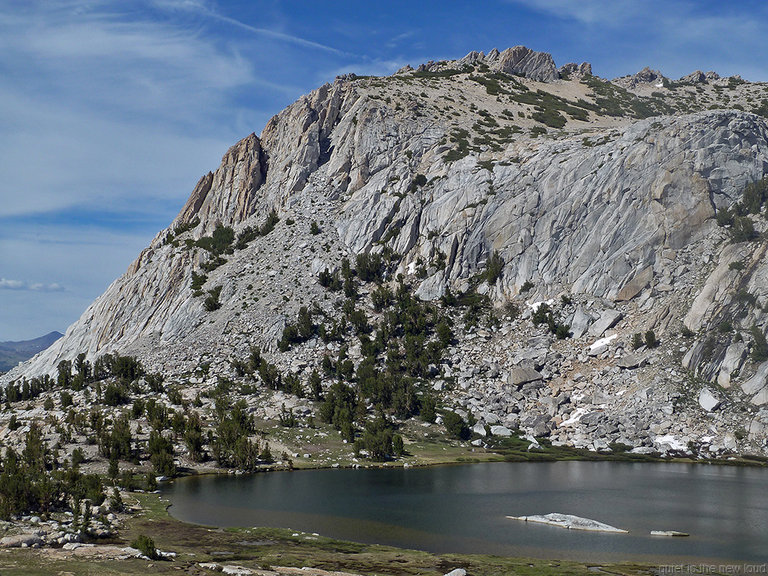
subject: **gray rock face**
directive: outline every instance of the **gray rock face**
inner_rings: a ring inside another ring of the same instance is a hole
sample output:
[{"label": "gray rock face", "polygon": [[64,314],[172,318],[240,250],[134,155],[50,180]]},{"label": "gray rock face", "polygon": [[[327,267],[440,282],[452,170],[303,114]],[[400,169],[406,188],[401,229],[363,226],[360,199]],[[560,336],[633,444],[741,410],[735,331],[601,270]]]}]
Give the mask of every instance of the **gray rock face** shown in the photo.
[{"label": "gray rock face", "polygon": [[215,174],[210,172],[201,178],[176,220],[174,224],[189,223],[195,218],[199,218],[203,223],[203,229],[210,232],[215,224],[231,225],[244,219],[253,212],[256,200],[256,192],[264,182],[267,168],[266,161],[259,138],[255,134],[251,134],[229,149],[222,159],[222,164]]},{"label": "gray rock face", "polygon": [[768,403],[768,378],[768,362],[763,362],[752,377],[742,383],[741,387],[744,393],[752,397],[752,404],[761,405]]},{"label": "gray rock face", "polygon": [[648,67],[645,67],[636,74],[614,80],[615,83],[630,89],[636,88],[638,85],[647,84],[652,84],[661,87],[666,79],[659,70],[653,70]]},{"label": "gray rock face", "polygon": [[720,79],[720,75],[713,71],[709,71],[705,73],[699,70],[687,75],[680,78],[680,82],[698,84],[710,82]]},{"label": "gray rock face", "polygon": [[[520,162],[496,165],[491,175],[477,169],[477,160],[471,156],[449,164],[437,154],[442,131],[422,116],[405,119],[347,82],[336,82],[302,98],[270,121],[260,138],[250,136],[229,151],[218,171],[203,178],[174,224],[190,221],[196,206],[202,222],[193,233],[198,237],[219,223],[239,225],[261,222],[271,207],[291,206],[314,194],[346,195],[333,219],[341,241],[353,254],[369,249],[387,235],[394,250],[403,255],[404,266],[424,254],[445,253],[448,266],[421,291],[426,298],[441,294],[443,282],[455,291],[463,279],[480,271],[491,247],[497,249],[507,263],[492,295],[495,299],[509,298],[528,280],[541,287],[569,286],[571,291],[612,299],[650,267],[664,274],[662,250],[679,248],[710,233],[714,206],[728,206],[744,182],[758,178],[768,151],[765,122],[746,113],[717,111],[629,124],[601,146],[584,148],[580,136],[548,142],[520,140],[498,158],[519,157]],[[205,313],[189,293],[190,269],[201,257],[192,251],[174,250],[165,241],[168,231],[161,233],[122,276],[83,315],[60,340],[23,370],[37,374],[84,350],[92,357],[103,351],[136,349],[133,342],[180,342],[194,331]],[[411,162],[403,153],[406,149],[415,154],[417,168],[433,181],[424,197],[407,193]],[[496,194],[486,195],[490,181]],[[263,157],[270,158],[265,176]]]},{"label": "gray rock face", "polygon": [[560,77],[574,77],[580,79],[582,79],[593,75],[591,64],[587,62],[583,62],[582,64],[570,63],[566,64],[557,70]]},{"label": "gray rock face", "polygon": [[[768,174],[768,127],[764,118],[737,110],[714,110],[642,119],[588,116],[535,138],[529,106],[511,98],[529,99],[539,89],[581,91],[568,98],[590,98],[593,89],[574,80],[559,80],[551,55],[520,47],[473,53],[456,62],[435,62],[382,79],[340,78],[304,96],[269,121],[260,136],[251,134],[228,150],[218,170],[203,176],[171,226],[160,233],[136,260],[53,346],[0,381],[55,372],[57,363],[85,351],[91,360],[111,350],[138,355],[149,369],[187,375],[204,359],[225,374],[231,357],[244,357],[252,344],[272,352],[284,326],[300,306],[324,301],[326,293],[316,285],[318,271],[339,269],[341,258],[388,249],[397,254],[396,268],[426,301],[463,292],[482,278],[494,251],[505,262],[495,282],[480,281],[479,288],[498,309],[513,300],[530,320],[527,304],[551,299],[561,321],[570,322],[574,338],[560,341],[542,332],[521,338],[511,329],[471,366],[458,353],[440,369],[469,396],[483,389],[474,412],[491,411],[503,422],[558,435],[557,422],[584,423],[577,444],[595,447],[599,434],[630,438],[639,448],[652,446],[651,434],[681,439],[693,424],[680,422],[667,383],[686,380],[675,359],[684,354],[684,367],[759,406],[768,403],[767,376],[750,359],[752,325],[765,332],[768,321],[761,313],[768,301],[768,259],[762,242],[728,243],[729,229],[716,225],[715,214],[739,202],[744,186]],[[219,226],[259,227],[272,209],[282,218],[278,231],[226,256],[227,262],[209,273],[204,291],[221,285],[221,309],[208,313],[191,289],[192,277],[210,258],[193,243]],[[647,365],[636,367],[626,352],[633,333],[653,329],[669,349],[647,355]],[[511,75],[502,99],[476,80],[484,66]],[[643,70],[632,81],[645,84],[664,80],[657,71]],[[604,390],[606,411],[593,418],[595,390]],[[610,330],[616,339],[591,351],[587,347]],[[591,74],[590,66],[564,66],[570,76]],[[461,152],[461,130],[474,131]],[[474,333],[475,343],[493,340],[494,335]],[[566,392],[572,402],[545,401]],[[507,135],[489,145],[492,129]],[[693,335],[678,339],[683,323]],[[310,222],[319,224],[322,234],[310,233]],[[766,229],[762,219],[754,219],[758,233]],[[733,404],[723,399],[718,417]],[[317,349],[303,358],[310,368]]]},{"label": "gray rock face", "polygon": [[550,53],[536,52],[524,46],[516,46],[507,49],[492,58],[490,53],[486,60],[492,68],[508,74],[518,75],[542,82],[552,82],[560,78]]},{"label": "gray rock face", "polygon": [[606,310],[594,324],[589,328],[588,333],[593,336],[598,338],[604,335],[606,331],[612,328],[620,321],[624,314],[616,310]]}]

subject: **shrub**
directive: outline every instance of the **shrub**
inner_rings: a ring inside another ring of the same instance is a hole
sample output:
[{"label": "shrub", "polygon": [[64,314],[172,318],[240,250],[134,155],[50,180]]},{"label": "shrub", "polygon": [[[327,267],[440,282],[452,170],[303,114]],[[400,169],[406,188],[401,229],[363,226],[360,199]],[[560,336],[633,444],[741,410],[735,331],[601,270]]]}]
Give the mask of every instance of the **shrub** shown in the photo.
[{"label": "shrub", "polygon": [[548,319],[551,315],[551,310],[547,303],[540,303],[532,315],[532,320],[534,325],[538,325],[548,322]]},{"label": "shrub", "polygon": [[145,371],[141,363],[137,358],[130,356],[122,356],[116,353],[109,357],[110,370],[112,375],[127,380],[132,381],[144,375]]},{"label": "shrub", "polygon": [[208,291],[208,295],[204,302],[204,307],[206,311],[211,312],[216,310],[221,307],[221,303],[219,299],[222,288],[222,286],[216,286]]},{"label": "shrub", "polygon": [[326,269],[319,272],[318,276],[318,280],[321,286],[328,289],[332,291],[337,291],[342,288],[342,284],[338,272],[333,273],[333,274]]},{"label": "shrub", "polygon": [[279,219],[274,209],[268,214],[268,215],[263,225],[255,228],[250,226],[245,227],[238,236],[235,246],[238,250],[247,247],[248,243],[260,236],[265,236],[273,230]]},{"label": "shrub", "polygon": [[731,270],[735,270],[739,271],[744,269],[745,265],[743,261],[734,261],[729,264],[729,269]]},{"label": "shrub", "polygon": [[318,222],[312,221],[310,227],[310,232],[312,235],[316,235],[320,233],[322,231],[317,223]]},{"label": "shrub", "polygon": [[732,242],[736,243],[754,240],[758,235],[750,218],[746,216],[734,218],[730,233]]},{"label": "shrub", "polygon": [[311,395],[314,400],[321,400],[323,396],[322,389],[322,383],[321,378],[317,370],[313,370],[309,378],[309,386]]},{"label": "shrub", "polygon": [[718,225],[722,227],[731,225],[733,222],[733,215],[728,208],[724,208],[717,211],[716,216],[716,221]]},{"label": "shrub", "polygon": [[199,247],[204,249],[216,256],[226,253],[233,253],[232,244],[235,238],[234,230],[230,227],[226,227],[220,224],[215,229],[211,236],[206,236],[199,238],[195,244]]},{"label": "shrub", "polygon": [[632,339],[632,350],[636,350],[640,348],[644,345],[643,336],[639,333],[634,333]]},{"label": "shrub", "polygon": [[446,430],[449,436],[462,440],[467,440],[470,436],[470,430],[463,418],[454,412],[446,412],[443,418],[443,422],[446,428]]},{"label": "shrub", "polygon": [[373,307],[376,312],[380,312],[392,303],[394,295],[390,289],[384,285],[380,285],[371,294],[371,298]]},{"label": "shrub", "polygon": [[374,281],[380,281],[382,278],[384,270],[383,261],[380,254],[372,254],[359,254],[356,258],[356,272],[360,279],[365,282]]},{"label": "shrub", "polygon": [[86,460],[83,450],[79,446],[72,451],[71,458],[71,463],[73,467],[77,467]]},{"label": "shrub", "polygon": [[427,183],[427,179],[425,175],[421,174],[417,174],[411,183],[410,188],[410,192],[415,192],[418,188],[423,186]]},{"label": "shrub", "polygon": [[659,345],[653,330],[649,330],[645,332],[645,343],[648,348],[654,348]]},{"label": "shrub", "polygon": [[752,359],[756,362],[761,362],[768,359],[768,343],[762,330],[757,325],[753,325],[750,330],[753,340],[753,344],[751,352]]},{"label": "shrub", "polygon": [[434,397],[428,394],[421,397],[420,404],[420,416],[423,421],[430,423],[434,423],[436,416],[436,402]]},{"label": "shrub", "polygon": [[104,394],[104,403],[109,406],[116,406],[128,403],[130,399],[127,390],[122,386],[116,383],[111,383],[107,385]]},{"label": "shrub", "polygon": [[511,301],[507,301],[504,306],[504,315],[508,317],[512,320],[516,319],[520,315],[520,310],[518,305]]},{"label": "shrub", "polygon": [[155,560],[159,559],[159,555],[155,546],[154,540],[146,535],[140,534],[136,539],[131,542],[131,546],[139,551],[148,558]]},{"label": "shrub", "polygon": [[61,408],[63,409],[73,405],[73,397],[68,391],[64,390],[60,393]]},{"label": "shrub", "polygon": [[203,294],[202,290],[204,285],[207,280],[207,275],[203,274],[198,274],[193,271],[192,273],[191,288],[195,296],[199,296]]},{"label": "shrub", "polygon": [[537,111],[532,114],[532,118],[536,121],[544,124],[550,127],[556,128],[560,128],[564,127],[567,121],[557,110],[546,109],[548,110]]},{"label": "shrub", "polygon": [[504,266],[504,260],[497,251],[494,251],[487,263],[486,275],[486,279],[489,285],[495,284],[495,283],[501,274]]},{"label": "shrub", "polygon": [[399,434],[395,434],[392,438],[392,448],[394,455],[398,457],[404,455],[405,451],[403,439]]},{"label": "shrub", "polygon": [[[559,323],[555,323],[553,333],[555,334],[556,338],[561,340],[570,337],[571,334],[570,329],[570,325],[563,324]],[[552,327],[549,328],[552,329]]]},{"label": "shrub", "polygon": [[381,414],[376,419],[367,423],[361,439],[356,444],[356,448],[365,448],[368,452],[371,459],[377,461],[384,461],[393,453],[392,432],[391,426]]},{"label": "shrub", "polygon": [[525,293],[529,291],[534,288],[534,284],[531,282],[527,280],[522,285],[520,289],[520,294]]},{"label": "shrub", "polygon": [[745,211],[751,214],[759,214],[765,201],[768,197],[768,179],[765,178],[756,182],[747,184],[742,193],[742,198],[741,205]]}]

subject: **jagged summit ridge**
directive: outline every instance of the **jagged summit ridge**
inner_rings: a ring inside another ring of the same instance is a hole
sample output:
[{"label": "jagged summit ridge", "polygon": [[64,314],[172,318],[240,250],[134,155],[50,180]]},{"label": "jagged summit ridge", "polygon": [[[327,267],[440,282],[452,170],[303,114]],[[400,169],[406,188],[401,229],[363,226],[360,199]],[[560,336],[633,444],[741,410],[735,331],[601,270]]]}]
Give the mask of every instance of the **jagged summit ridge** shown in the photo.
[{"label": "jagged summit ridge", "polygon": [[[500,51],[494,48],[487,53],[472,51],[459,60],[438,62],[432,61],[420,65],[416,68],[416,72],[434,72],[449,67],[473,67],[477,65],[484,65],[495,71],[523,77],[542,82],[553,82],[561,78],[561,73],[556,67],[551,54],[544,52],[538,52],[524,46],[520,45]],[[572,67],[579,72],[591,74],[591,67],[587,62],[580,65],[568,64],[561,71],[570,71]],[[409,65],[398,71],[398,73],[406,73],[414,70]]]}]

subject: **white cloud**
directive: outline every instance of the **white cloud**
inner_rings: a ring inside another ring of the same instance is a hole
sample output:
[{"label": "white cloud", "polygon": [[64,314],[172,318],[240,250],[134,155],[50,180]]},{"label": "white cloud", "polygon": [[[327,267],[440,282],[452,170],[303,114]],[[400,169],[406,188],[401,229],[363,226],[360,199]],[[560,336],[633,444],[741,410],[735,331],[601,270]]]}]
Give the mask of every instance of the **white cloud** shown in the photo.
[{"label": "white cloud", "polygon": [[45,284],[37,282],[32,283],[27,281],[15,280],[0,278],[0,290],[21,290],[41,292],[60,292],[64,290],[64,287],[58,283]]},{"label": "white cloud", "polygon": [[69,224],[36,225],[33,229],[8,219],[0,232],[0,267],[4,276],[0,281],[1,300],[0,313],[0,340],[20,340],[33,338],[54,330],[63,331],[78,318],[91,302],[102,293],[113,280],[123,274],[131,263],[154,235],[154,231],[129,233]]},{"label": "white cloud", "polygon": [[16,280],[12,280],[3,278],[0,278],[0,289],[17,290],[24,289],[24,282]]}]

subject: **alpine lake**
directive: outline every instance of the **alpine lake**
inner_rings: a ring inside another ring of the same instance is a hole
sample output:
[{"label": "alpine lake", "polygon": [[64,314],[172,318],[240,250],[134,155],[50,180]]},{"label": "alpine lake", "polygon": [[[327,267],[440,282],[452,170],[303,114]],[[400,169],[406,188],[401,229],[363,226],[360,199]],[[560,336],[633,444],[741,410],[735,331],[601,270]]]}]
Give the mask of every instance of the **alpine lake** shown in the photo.
[{"label": "alpine lake", "polygon": [[[562,461],[554,462],[503,462],[411,468],[322,469],[240,475],[218,475],[183,477],[163,486],[162,493],[170,502],[169,514],[180,521],[218,527],[266,526],[288,528],[327,537],[442,553],[484,554],[539,558],[558,558],[581,561],[620,562],[632,561],[658,564],[743,562],[755,565],[768,562],[768,468],[679,463],[653,463]],[[507,518],[552,513],[579,515],[629,531],[625,534],[579,531]],[[687,537],[651,536],[651,530],[687,532]]]}]

